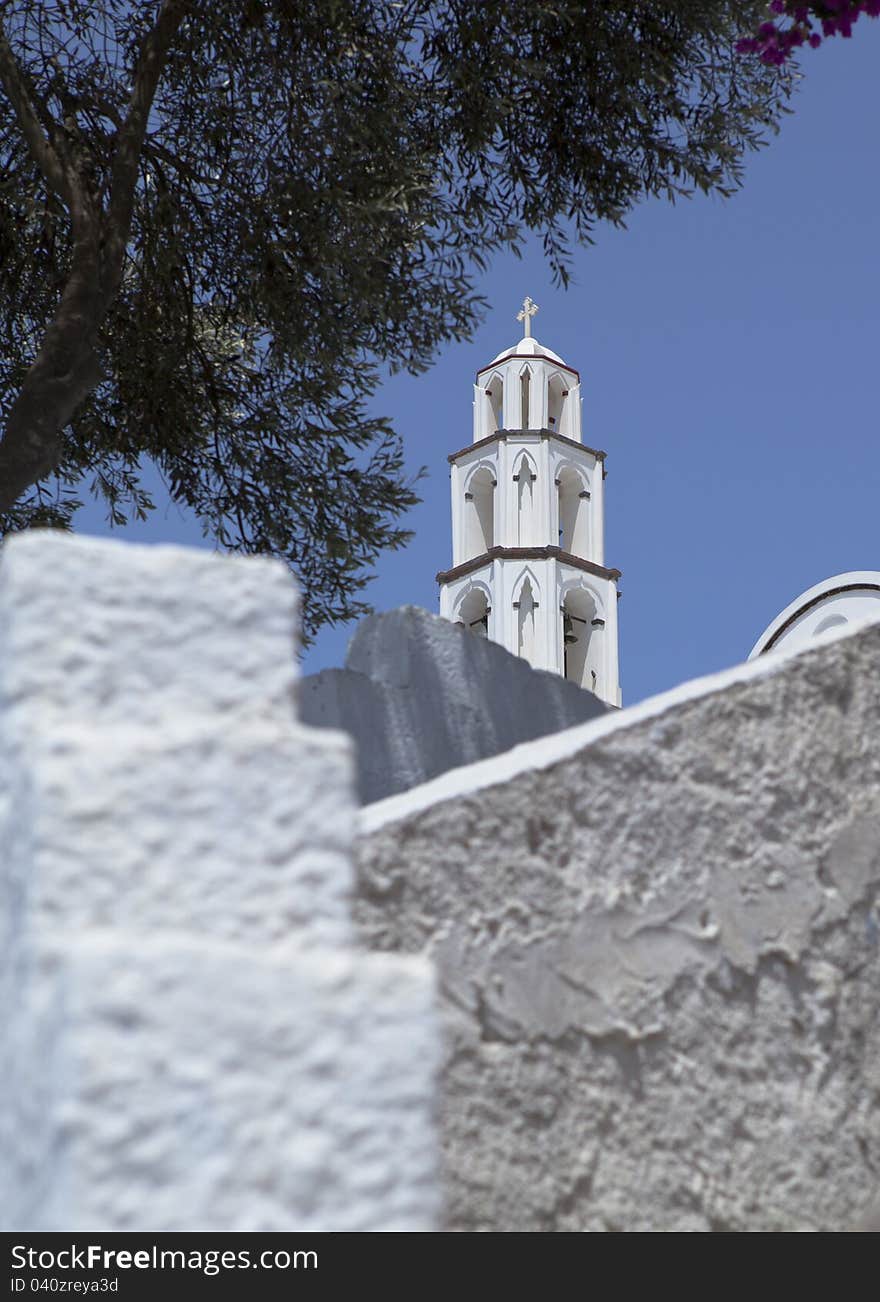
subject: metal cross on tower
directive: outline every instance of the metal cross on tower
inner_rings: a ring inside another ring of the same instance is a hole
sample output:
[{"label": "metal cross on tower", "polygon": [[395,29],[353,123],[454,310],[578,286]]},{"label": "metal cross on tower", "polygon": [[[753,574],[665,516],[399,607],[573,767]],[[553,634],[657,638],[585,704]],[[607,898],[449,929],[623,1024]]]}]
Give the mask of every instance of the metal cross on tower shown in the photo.
[{"label": "metal cross on tower", "polygon": [[517,320],[523,322],[524,326],[524,337],[531,337],[531,318],[539,309],[538,305],[528,296],[524,299],[522,310],[517,315]]}]

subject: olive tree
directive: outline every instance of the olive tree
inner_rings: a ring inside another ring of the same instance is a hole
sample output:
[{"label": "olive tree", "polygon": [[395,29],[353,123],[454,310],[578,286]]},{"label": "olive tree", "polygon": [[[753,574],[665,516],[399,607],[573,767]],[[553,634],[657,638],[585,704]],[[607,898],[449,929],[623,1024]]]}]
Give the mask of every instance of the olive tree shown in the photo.
[{"label": "olive tree", "polygon": [[376,390],[388,369],[425,370],[443,343],[470,335],[483,307],[474,286],[490,255],[538,232],[556,276],[565,282],[570,240],[588,241],[597,221],[620,223],[639,199],[735,188],[745,156],[779,120],[789,88],[785,74],[735,52],[765,11],[761,4],[695,0],[631,3],[560,0],[116,0],[0,0],[0,530],[70,525],[84,492],[98,494],[116,524],[146,513],[152,505],[139,476],[146,460],[156,463],[174,499],[192,510],[221,547],[286,557],[304,585],[307,629],[363,612],[362,590],[380,550],[405,542],[402,516],[417,498],[404,469],[401,436],[375,410]]}]

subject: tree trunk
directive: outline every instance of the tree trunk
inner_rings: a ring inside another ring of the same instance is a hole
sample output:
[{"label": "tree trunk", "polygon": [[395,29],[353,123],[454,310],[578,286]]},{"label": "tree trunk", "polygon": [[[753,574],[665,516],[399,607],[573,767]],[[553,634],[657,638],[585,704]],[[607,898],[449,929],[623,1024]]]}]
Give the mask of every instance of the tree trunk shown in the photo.
[{"label": "tree trunk", "polygon": [[60,455],[62,431],[79,405],[98,384],[103,376],[95,345],[101,317],[101,276],[97,217],[93,213],[86,221],[92,229],[82,234],[75,244],[71,271],[54,318],[47,329],[37,355],[10,410],[0,447],[0,511],[10,509],[27,489],[56,468]]},{"label": "tree trunk", "polygon": [[193,0],[163,0],[154,24],[144,37],[134,71],[132,91],[124,123],[118,131],[106,215],[71,153],[62,144],[61,132],[56,143],[46,135],[33,103],[33,90],[19,68],[0,23],[0,80],[13,106],[30,151],[47,182],[70,210],[73,234],[72,267],[57,310],[10,412],[0,442],[0,511],[10,510],[25,491],[58,467],[62,432],[79,406],[103,378],[97,346],[98,330],[119,288],[131,225],[138,165],[154,95],[174,37]]}]

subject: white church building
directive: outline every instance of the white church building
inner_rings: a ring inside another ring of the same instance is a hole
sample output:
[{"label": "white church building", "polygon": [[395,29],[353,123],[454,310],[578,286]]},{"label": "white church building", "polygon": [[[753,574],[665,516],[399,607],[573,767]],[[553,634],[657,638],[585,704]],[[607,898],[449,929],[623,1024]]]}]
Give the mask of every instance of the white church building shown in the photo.
[{"label": "white church building", "polygon": [[604,557],[604,452],[582,443],[580,373],[531,335],[531,319],[538,307],[527,297],[517,319],[523,322],[523,338],[478,371],[474,387],[472,443],[450,455],[452,512],[452,567],[439,573],[440,615],[526,659],[533,667],[558,673],[614,706],[620,705],[617,608],[619,570],[606,567]]}]

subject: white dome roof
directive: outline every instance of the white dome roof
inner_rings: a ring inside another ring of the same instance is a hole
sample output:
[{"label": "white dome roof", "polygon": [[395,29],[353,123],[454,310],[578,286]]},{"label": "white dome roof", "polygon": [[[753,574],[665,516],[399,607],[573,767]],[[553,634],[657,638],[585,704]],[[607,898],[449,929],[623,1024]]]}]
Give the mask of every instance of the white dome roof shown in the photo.
[{"label": "white dome roof", "polygon": [[512,355],[542,357],[565,366],[563,359],[555,352],[543,346],[533,336],[524,336],[515,347],[502,350],[483,370],[487,369],[503,359]]},{"label": "white dome roof", "polygon": [[750,660],[772,650],[805,646],[817,635],[835,629],[839,631],[849,625],[880,616],[880,571],[856,571],[833,576],[807,590],[776,617],[757,641],[749,656]]}]

